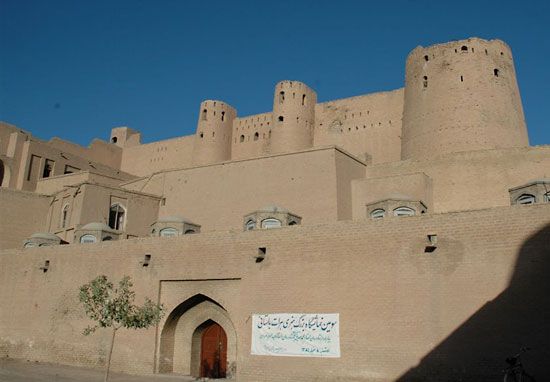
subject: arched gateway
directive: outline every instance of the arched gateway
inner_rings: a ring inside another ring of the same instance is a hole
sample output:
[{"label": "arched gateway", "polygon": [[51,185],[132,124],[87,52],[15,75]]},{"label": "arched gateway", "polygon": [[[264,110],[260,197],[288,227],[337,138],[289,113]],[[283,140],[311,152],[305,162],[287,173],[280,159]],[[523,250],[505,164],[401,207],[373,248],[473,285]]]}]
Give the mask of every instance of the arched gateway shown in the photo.
[{"label": "arched gateway", "polygon": [[235,374],[236,366],[236,333],[227,311],[219,304],[208,297],[201,294],[197,294],[178,305],[167,317],[161,330],[158,363],[158,373],[176,373],[197,377],[220,378],[230,378]]}]

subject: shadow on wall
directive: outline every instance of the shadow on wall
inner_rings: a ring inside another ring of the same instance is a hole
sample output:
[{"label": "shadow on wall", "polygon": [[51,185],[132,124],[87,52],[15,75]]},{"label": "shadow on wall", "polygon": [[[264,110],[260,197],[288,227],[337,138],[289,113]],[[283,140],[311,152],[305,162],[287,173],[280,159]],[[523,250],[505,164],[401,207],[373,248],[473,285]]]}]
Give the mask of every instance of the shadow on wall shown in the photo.
[{"label": "shadow on wall", "polygon": [[509,286],[498,297],[487,303],[441,343],[425,356],[417,367],[411,369],[399,378],[399,382],[420,381],[503,381],[503,371],[507,366],[505,359],[518,353],[520,348],[526,346],[532,349],[522,355],[522,361],[526,371],[538,381],[550,381],[550,223],[526,240],[520,250]]}]

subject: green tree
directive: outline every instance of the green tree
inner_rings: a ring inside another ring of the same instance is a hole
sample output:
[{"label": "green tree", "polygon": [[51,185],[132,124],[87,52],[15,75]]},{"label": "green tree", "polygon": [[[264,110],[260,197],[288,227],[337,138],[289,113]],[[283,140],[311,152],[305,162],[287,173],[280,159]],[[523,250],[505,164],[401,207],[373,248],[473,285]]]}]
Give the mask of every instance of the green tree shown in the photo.
[{"label": "green tree", "polygon": [[79,299],[83,305],[86,313],[88,317],[96,322],[95,326],[90,326],[85,329],[83,334],[88,335],[94,332],[99,328],[112,328],[112,334],[110,346],[106,365],[104,382],[108,381],[110,365],[115,337],[117,330],[124,327],[134,329],[147,328],[158,323],[164,313],[163,306],[152,302],[149,298],[145,298],[145,303],[141,306],[134,305],[135,292],[131,290],[133,284],[129,276],[125,276],[119,282],[117,288],[104,275],[100,275],[90,282],[81,286],[79,294]]}]

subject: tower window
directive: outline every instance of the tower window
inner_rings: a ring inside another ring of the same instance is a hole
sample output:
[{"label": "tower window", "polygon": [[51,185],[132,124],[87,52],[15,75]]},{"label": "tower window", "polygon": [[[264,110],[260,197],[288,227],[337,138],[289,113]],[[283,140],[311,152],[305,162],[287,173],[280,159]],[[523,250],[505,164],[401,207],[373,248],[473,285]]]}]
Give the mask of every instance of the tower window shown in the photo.
[{"label": "tower window", "polygon": [[499,69],[495,68],[494,71],[494,75],[495,77],[499,77]]},{"label": "tower window", "polygon": [[306,94],[303,94],[302,97],[302,105],[305,105],[306,99]]},{"label": "tower window", "polygon": [[257,131],[254,135],[254,141],[257,141],[259,137],[259,135]]},{"label": "tower window", "polygon": [[425,61],[429,61],[429,56],[427,55],[424,56]]},{"label": "tower window", "polygon": [[204,137],[204,133],[202,132],[201,131],[199,135],[201,139],[202,138]]},{"label": "tower window", "polygon": [[207,121],[207,109],[203,109],[202,114],[202,115],[201,119],[205,121],[206,119]]},{"label": "tower window", "polygon": [[245,137],[243,136],[245,135],[241,135],[240,138],[240,143],[244,142]]},{"label": "tower window", "polygon": [[279,116],[278,119],[279,122],[283,122],[284,121],[284,117],[283,116]]},{"label": "tower window", "polygon": [[285,98],[285,92],[283,91],[282,90],[279,94],[279,103],[283,103],[283,102]]},{"label": "tower window", "polygon": [[224,121],[225,115],[225,111],[222,111],[221,114],[221,120]]},{"label": "tower window", "polygon": [[462,46],[461,49],[462,53],[463,52],[469,51],[468,50],[467,46]]},{"label": "tower window", "polygon": [[428,87],[428,78],[429,77],[425,76],[423,78],[423,87],[426,88]]},{"label": "tower window", "polygon": [[122,230],[124,226],[125,216],[125,210],[123,206],[117,203],[115,203],[110,207],[109,214],[109,227],[116,230]]},{"label": "tower window", "polygon": [[463,77],[461,74],[460,79],[462,83],[463,81]]},{"label": "tower window", "polygon": [[117,143],[117,139],[118,140],[116,136],[115,136],[111,138],[111,142],[113,143]]}]

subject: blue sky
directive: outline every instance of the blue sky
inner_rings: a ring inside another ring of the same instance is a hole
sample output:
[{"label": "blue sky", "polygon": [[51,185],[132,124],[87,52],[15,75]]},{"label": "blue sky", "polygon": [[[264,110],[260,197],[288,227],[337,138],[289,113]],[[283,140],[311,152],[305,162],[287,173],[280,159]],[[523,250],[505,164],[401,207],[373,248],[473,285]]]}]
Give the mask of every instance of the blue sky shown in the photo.
[{"label": "blue sky", "polygon": [[192,1],[144,0],[122,1],[0,0],[0,119],[16,125],[42,139],[56,136],[86,145],[94,138],[108,139],[111,127],[129,126],[142,132],[142,141],[147,142],[194,133],[200,102],[205,99],[221,99],[235,107],[241,116],[272,110],[273,85],[283,79],[301,80],[316,90],[321,101],[403,87],[405,58],[414,47],[470,37],[500,38],[512,46],[531,144],[550,144],[550,130],[546,121],[550,107],[550,1],[344,1],[224,1],[210,0]]}]

